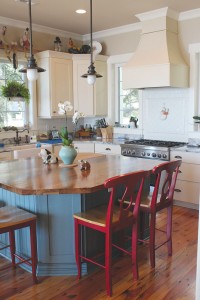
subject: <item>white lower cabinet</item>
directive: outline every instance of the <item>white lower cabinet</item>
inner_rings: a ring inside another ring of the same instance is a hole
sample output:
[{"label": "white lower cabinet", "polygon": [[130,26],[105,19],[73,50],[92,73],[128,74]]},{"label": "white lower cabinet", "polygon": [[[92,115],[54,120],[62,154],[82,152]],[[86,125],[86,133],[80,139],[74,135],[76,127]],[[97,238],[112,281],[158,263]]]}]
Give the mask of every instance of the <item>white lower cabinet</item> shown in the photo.
[{"label": "white lower cabinet", "polygon": [[35,147],[27,149],[13,150],[13,159],[27,158],[30,157],[38,157],[41,150],[41,148],[43,148],[49,150],[51,153],[52,151],[52,145],[47,144],[43,144],[40,149]]},{"label": "white lower cabinet", "polygon": [[8,152],[1,152],[0,155],[0,161],[11,160],[12,160],[12,152],[10,151]]},{"label": "white lower cabinet", "polygon": [[180,201],[184,203],[189,207],[194,207],[191,205],[196,204],[196,208],[199,203],[200,183],[200,153],[189,152],[179,151],[171,151],[171,160],[178,159],[182,159],[182,163],[180,168],[180,172],[178,175],[176,186],[174,194],[174,200],[176,200]]},{"label": "white lower cabinet", "polygon": [[74,146],[78,153],[79,152],[85,153],[89,152],[94,153],[95,146],[94,143],[86,142],[74,142]]},{"label": "white lower cabinet", "polygon": [[[73,142],[74,146],[78,153],[87,153],[89,152],[94,153],[94,143],[86,142]],[[53,151],[58,158],[60,159],[59,154],[60,148],[61,150],[62,145],[55,145],[54,144]]]},{"label": "white lower cabinet", "polygon": [[110,143],[106,144],[102,143],[104,144],[99,143],[95,143],[95,153],[112,154],[121,154],[121,149],[120,145],[108,144]]}]

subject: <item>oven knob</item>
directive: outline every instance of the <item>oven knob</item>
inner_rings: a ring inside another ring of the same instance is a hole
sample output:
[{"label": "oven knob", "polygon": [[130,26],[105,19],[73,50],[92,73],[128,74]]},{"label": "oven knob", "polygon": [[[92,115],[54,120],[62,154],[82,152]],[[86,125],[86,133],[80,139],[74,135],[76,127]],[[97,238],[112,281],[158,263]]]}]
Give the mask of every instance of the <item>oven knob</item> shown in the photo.
[{"label": "oven knob", "polygon": [[127,151],[128,150],[124,149],[122,151],[122,155],[126,155]]},{"label": "oven knob", "polygon": [[135,151],[133,150],[131,153],[132,157],[133,156],[135,155]]},{"label": "oven knob", "polygon": [[145,152],[141,152],[141,155],[144,156],[145,156]]},{"label": "oven knob", "polygon": [[147,156],[150,156],[150,153],[147,153]]},{"label": "oven knob", "polygon": [[127,151],[128,156],[129,155],[131,155],[131,150],[129,148]]},{"label": "oven knob", "polygon": [[155,158],[156,157],[156,153],[152,153],[152,157]]},{"label": "oven knob", "polygon": [[167,157],[167,155],[165,154],[163,154],[163,158],[166,159]]},{"label": "oven knob", "polygon": [[161,154],[158,154],[158,158],[161,158]]}]

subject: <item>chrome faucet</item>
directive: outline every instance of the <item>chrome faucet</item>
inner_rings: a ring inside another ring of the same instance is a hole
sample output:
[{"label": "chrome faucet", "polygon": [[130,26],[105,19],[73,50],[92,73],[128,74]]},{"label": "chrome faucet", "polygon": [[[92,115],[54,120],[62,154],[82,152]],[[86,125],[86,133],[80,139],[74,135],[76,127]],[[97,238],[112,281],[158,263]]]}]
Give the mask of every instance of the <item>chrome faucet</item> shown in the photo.
[{"label": "chrome faucet", "polygon": [[29,134],[29,130],[27,129],[25,129],[19,130],[17,128],[16,133],[16,137],[14,139],[15,142],[18,146],[20,141],[21,141],[21,137],[19,137],[19,133],[21,133],[25,131],[27,131]]}]

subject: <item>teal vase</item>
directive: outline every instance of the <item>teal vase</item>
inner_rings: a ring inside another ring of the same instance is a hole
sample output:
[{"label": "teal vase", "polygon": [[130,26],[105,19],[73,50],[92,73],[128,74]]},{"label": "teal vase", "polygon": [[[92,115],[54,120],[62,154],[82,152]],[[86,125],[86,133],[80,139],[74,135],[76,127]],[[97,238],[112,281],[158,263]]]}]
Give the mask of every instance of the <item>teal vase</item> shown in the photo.
[{"label": "teal vase", "polygon": [[73,164],[75,157],[76,159],[77,153],[77,152],[75,148],[73,148],[75,147],[71,145],[69,146],[62,146],[59,152],[59,155],[62,160],[64,164],[69,165]]}]

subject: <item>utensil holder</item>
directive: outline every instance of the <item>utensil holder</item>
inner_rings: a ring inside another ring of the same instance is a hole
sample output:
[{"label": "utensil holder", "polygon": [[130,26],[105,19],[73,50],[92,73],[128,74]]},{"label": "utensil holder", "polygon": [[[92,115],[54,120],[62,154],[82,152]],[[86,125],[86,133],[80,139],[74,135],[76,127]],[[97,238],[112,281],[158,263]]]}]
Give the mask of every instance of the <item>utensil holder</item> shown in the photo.
[{"label": "utensil holder", "polygon": [[111,126],[109,126],[105,128],[100,128],[102,135],[102,139],[107,139],[105,140],[112,139],[113,135],[113,127]]}]

